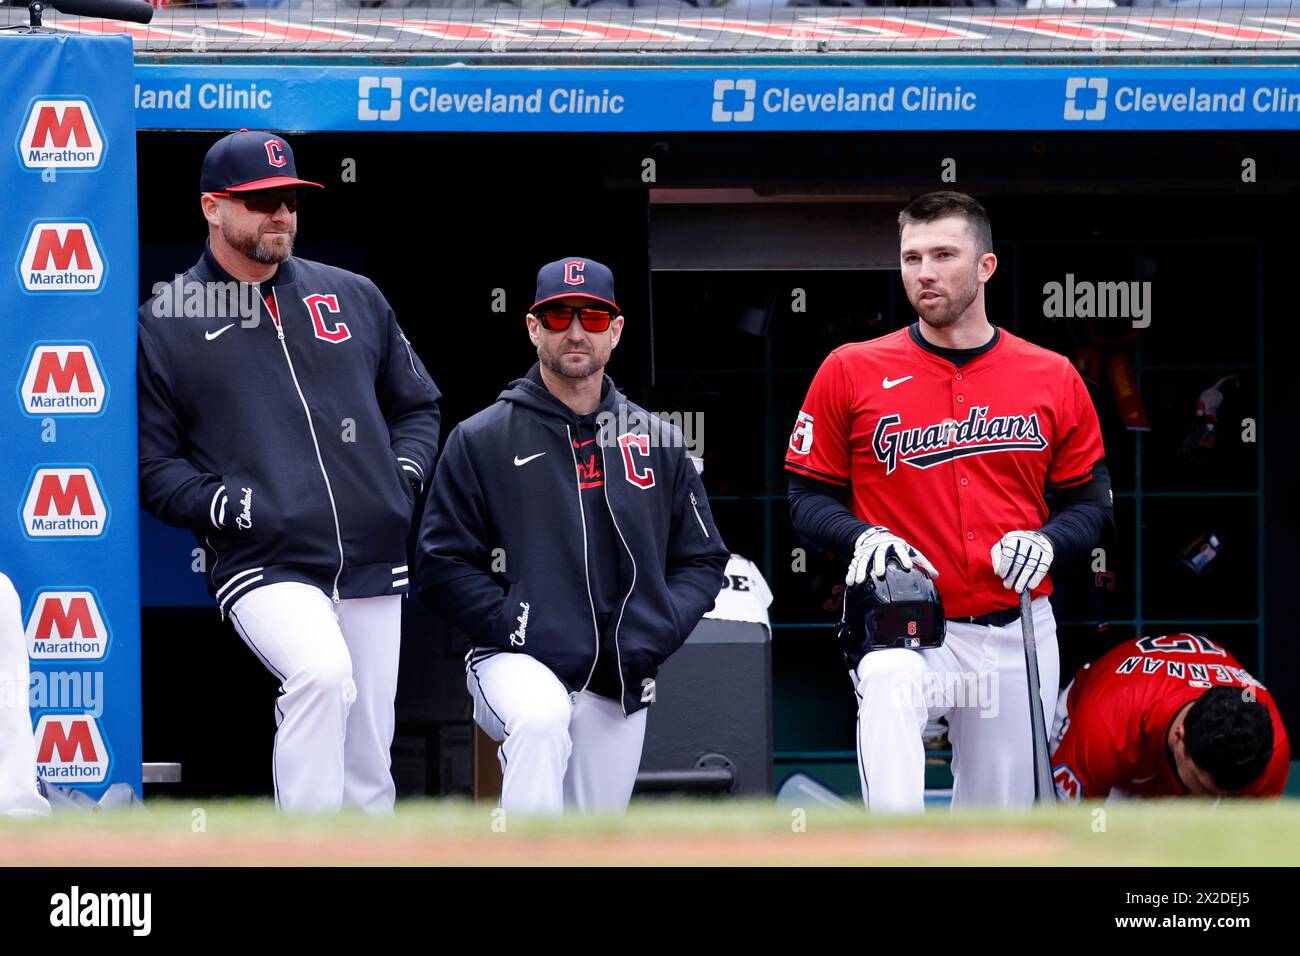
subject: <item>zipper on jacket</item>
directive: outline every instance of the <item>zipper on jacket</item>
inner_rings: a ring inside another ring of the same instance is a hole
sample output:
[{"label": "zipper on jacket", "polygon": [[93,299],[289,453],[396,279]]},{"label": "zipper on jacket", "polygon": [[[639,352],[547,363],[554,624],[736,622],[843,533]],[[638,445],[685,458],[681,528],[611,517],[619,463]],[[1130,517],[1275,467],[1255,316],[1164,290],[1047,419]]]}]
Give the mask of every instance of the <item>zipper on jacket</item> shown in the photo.
[{"label": "zipper on jacket", "polygon": [[698,501],[692,489],[689,493],[689,498],[697,520],[706,539],[712,538],[711,537],[702,519],[698,507]]},{"label": "zipper on jacket", "polygon": [[602,461],[602,473],[605,477],[603,488],[606,504],[609,511],[612,523],[624,547],[628,552],[632,565],[632,581],[620,607],[614,634],[614,642],[620,682],[620,703],[626,718],[627,714],[626,701],[626,687],[623,675],[618,636],[622,618],[626,605],[634,590],[637,577],[637,569],[634,555],[619,527],[611,504],[608,497],[608,472],[605,466],[603,447],[599,447]]},{"label": "zipper on jacket", "polygon": [[341,528],[331,484],[324,464],[309,407],[299,383],[288,351],[282,324],[276,291],[272,289],[272,296],[276,305],[274,318],[278,336],[296,390],[304,410],[321,472],[325,482],[333,516],[336,532],[336,538],[339,554],[339,565],[334,578],[332,599],[335,604],[341,603],[338,584],[344,565],[344,552],[341,536]]},{"label": "zipper on jacket", "polygon": [[600,632],[591,589],[589,567],[587,534],[585,522],[585,510],[581,495],[581,483],[578,473],[578,464],[576,456],[576,450],[573,446],[573,437],[570,426],[566,423],[566,436],[574,466],[573,475],[577,492],[583,536],[584,562],[584,570],[595,638],[595,655],[587,678],[581,690],[585,691],[593,676],[600,652]]},{"label": "zipper on jacket", "polygon": [[399,336],[405,344],[408,353],[408,357],[413,372],[417,378],[421,383],[425,381],[424,377],[419,372],[414,362],[413,349],[409,340],[399,328]]},{"label": "zipper on jacket", "polygon": [[[204,539],[205,546],[210,549],[215,557],[213,564],[207,571],[214,594],[218,589],[216,583],[216,571],[221,559],[219,552],[211,544],[210,535],[205,534]],[[218,605],[220,620],[225,621],[224,609],[219,600]]]}]

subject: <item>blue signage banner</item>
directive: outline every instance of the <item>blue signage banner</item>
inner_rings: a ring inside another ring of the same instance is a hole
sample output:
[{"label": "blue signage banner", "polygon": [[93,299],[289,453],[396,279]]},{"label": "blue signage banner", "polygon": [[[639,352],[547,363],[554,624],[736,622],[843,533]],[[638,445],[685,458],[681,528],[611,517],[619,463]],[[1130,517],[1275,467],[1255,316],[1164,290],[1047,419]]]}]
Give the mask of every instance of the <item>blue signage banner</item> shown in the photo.
[{"label": "blue signage banner", "polygon": [[1109,130],[1279,130],[1300,128],[1300,69],[1262,66],[1021,67],[1003,66],[933,67],[827,66],[823,67],[577,68],[457,66],[385,68],[378,66],[212,66],[182,64],[136,66],[134,99],[138,129],[195,129],[272,128],[284,131],[611,132],[863,130],[901,131],[960,130],[1104,131]]},{"label": "blue signage banner", "polygon": [[0,133],[14,144],[0,159],[0,231],[8,263],[0,273],[0,373],[11,385],[0,415],[4,465],[0,472],[0,567],[19,592],[31,669],[30,700],[36,733],[38,771],[48,784],[79,789],[97,797],[111,784],[126,782],[140,795],[142,773],[135,379],[137,266],[136,163],[132,90],[133,56],[130,38],[0,34],[8,94],[0,105]]}]

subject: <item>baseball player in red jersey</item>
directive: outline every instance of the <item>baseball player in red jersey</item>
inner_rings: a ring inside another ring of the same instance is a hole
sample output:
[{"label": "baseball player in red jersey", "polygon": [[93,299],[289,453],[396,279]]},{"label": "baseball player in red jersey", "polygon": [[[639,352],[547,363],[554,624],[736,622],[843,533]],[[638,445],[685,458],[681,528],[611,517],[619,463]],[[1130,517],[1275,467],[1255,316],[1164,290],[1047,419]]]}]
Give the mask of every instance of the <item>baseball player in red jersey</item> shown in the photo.
[{"label": "baseball player in red jersey", "polygon": [[1193,796],[1279,797],[1286,784],[1290,758],[1289,741],[1278,709],[1271,695],[1228,652],[1202,636],[1184,633],[1135,639],[1115,647],[1098,660],[1080,669],[1062,698],[1064,706],[1058,710],[1053,769],[1058,796],[1071,801],[1121,795],[1144,797]]},{"label": "baseball player in red jersey", "polygon": [[[1030,588],[1045,714],[1055,709],[1059,664],[1048,568],[1094,547],[1113,509],[1098,420],[1084,385],[1067,359],[992,326],[985,315],[984,286],[996,269],[987,214],[978,202],[962,193],[944,192],[922,195],[900,213],[901,274],[918,323],[872,341],[845,345],[831,353],[816,374],[793,430],[786,459],[792,522],[797,530],[821,546],[850,559],[847,582],[860,584],[868,573],[882,578],[889,558],[933,576],[944,605],[947,635],[944,646],[919,650],[883,647],[864,655],[852,675],[859,700],[857,747],[864,800],[871,811],[918,812],[923,809],[924,761],[921,732],[927,721],[946,715],[953,749],[954,805],[1027,805],[1033,801],[1032,742],[1017,593]],[[1054,491],[1050,513],[1046,490]]]}]

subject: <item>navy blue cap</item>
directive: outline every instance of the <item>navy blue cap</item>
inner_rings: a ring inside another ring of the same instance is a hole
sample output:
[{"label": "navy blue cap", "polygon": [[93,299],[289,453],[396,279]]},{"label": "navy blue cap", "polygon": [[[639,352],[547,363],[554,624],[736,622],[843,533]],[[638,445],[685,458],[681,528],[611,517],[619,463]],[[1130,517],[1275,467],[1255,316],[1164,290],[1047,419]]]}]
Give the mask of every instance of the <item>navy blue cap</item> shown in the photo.
[{"label": "navy blue cap", "polygon": [[320,184],[297,178],[295,163],[291,147],[283,138],[271,132],[243,129],[219,139],[208,151],[204,159],[201,177],[201,192],[244,192],[300,186],[324,187]]},{"label": "navy blue cap", "polygon": [[540,268],[537,276],[536,301],[529,311],[535,313],[538,307],[548,301],[565,297],[581,296],[593,299],[608,305],[616,313],[620,312],[615,300],[613,274],[609,268],[594,260],[577,257],[569,257],[548,263]]}]

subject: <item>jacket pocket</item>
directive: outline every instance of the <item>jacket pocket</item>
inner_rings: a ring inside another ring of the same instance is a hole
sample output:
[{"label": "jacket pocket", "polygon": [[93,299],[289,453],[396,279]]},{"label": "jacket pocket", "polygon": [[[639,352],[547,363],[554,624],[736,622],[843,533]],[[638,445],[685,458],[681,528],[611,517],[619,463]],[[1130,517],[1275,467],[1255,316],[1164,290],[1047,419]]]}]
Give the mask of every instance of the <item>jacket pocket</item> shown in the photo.
[{"label": "jacket pocket", "polygon": [[512,583],[503,596],[500,605],[490,618],[477,644],[507,651],[523,651],[527,645],[527,630],[531,607],[530,601],[521,597],[521,590],[517,583]]},{"label": "jacket pocket", "polygon": [[411,482],[409,474],[405,469],[400,461],[394,455],[393,462],[398,478],[400,491],[412,509],[414,508],[415,500],[415,490]]}]

